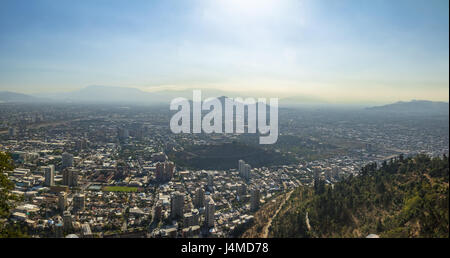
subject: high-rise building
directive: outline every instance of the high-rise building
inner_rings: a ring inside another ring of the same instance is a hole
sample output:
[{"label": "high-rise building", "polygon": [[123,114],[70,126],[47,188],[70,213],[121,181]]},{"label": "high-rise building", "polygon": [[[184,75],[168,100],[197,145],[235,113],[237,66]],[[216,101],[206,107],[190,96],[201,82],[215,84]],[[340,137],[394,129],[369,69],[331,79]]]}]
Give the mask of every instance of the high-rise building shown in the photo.
[{"label": "high-rise building", "polygon": [[199,213],[197,209],[193,209],[191,212],[187,213],[184,214],[183,225],[185,228],[187,227],[199,225]]},{"label": "high-rise building", "polygon": [[164,163],[159,162],[157,163],[156,164],[155,178],[157,182],[162,182],[164,177]]},{"label": "high-rise building", "polygon": [[251,166],[249,164],[245,164],[244,166],[244,170],[243,175],[244,179],[248,180],[246,181],[250,180],[250,178]]},{"label": "high-rise building", "polygon": [[86,139],[80,139],[76,141],[76,147],[78,150],[82,150],[86,148],[87,147],[87,143]]},{"label": "high-rise building", "polygon": [[241,160],[240,160],[238,162],[238,167],[240,175],[242,176],[243,166],[244,168],[245,163],[245,161]]},{"label": "high-rise building", "polygon": [[251,165],[245,163],[245,161],[241,160],[240,159],[238,163],[239,167],[239,175],[246,180],[250,180]]},{"label": "high-rise building", "polygon": [[61,212],[65,211],[65,210],[67,206],[67,196],[66,192],[60,192],[58,196],[58,208]]},{"label": "high-rise building", "polygon": [[63,238],[64,236],[63,228],[63,224],[61,223],[57,223],[55,224],[54,225],[55,237],[58,238]]},{"label": "high-rise building", "polygon": [[213,175],[212,173],[208,173],[207,176],[207,187],[210,192],[213,192],[214,188],[214,184]]},{"label": "high-rise building", "polygon": [[157,182],[164,182],[168,181],[172,179],[175,168],[175,166],[173,162],[165,161],[167,162],[160,162],[156,163],[156,168],[155,177]]},{"label": "high-rise building", "polygon": [[72,167],[73,165],[73,155],[66,152],[65,151],[62,155],[62,168]]},{"label": "high-rise building", "polygon": [[245,184],[238,184],[237,187],[237,193],[239,196],[243,196],[247,194],[247,189]]},{"label": "high-rise building", "polygon": [[81,227],[82,227],[82,237],[85,238],[92,238],[93,236],[90,226],[88,223],[83,223]]},{"label": "high-rise building", "polygon": [[75,211],[83,211],[85,208],[85,195],[80,193],[81,194],[76,194],[73,199],[73,207]]},{"label": "high-rise building", "polygon": [[205,209],[205,225],[209,228],[214,227],[215,205],[214,201],[209,195],[207,199],[206,198]]},{"label": "high-rise building", "polygon": [[199,208],[204,207],[205,197],[205,192],[203,188],[199,187],[198,189],[197,187],[194,197],[194,207]]},{"label": "high-rise building", "polygon": [[77,170],[73,168],[67,168],[63,170],[63,185],[72,186],[77,186],[78,184],[78,170]]},{"label": "high-rise building", "polygon": [[260,202],[260,193],[258,189],[254,188],[251,191],[250,203],[250,207],[251,211],[255,211],[259,208]]},{"label": "high-rise building", "polygon": [[181,218],[183,217],[184,207],[184,194],[181,193],[177,191],[178,192],[174,192],[171,197],[171,218],[176,219]]},{"label": "high-rise building", "polygon": [[168,162],[170,161],[166,162],[165,163],[165,180],[167,180],[167,181],[172,179],[175,167],[173,162]]},{"label": "high-rise building", "polygon": [[63,216],[63,220],[64,230],[68,230],[72,229],[72,217],[69,211],[64,211]]},{"label": "high-rise building", "polygon": [[50,165],[48,166],[44,166],[42,167],[44,174],[45,177],[44,186],[54,186],[54,165]]},{"label": "high-rise building", "polygon": [[154,206],[153,209],[153,221],[156,221],[157,222],[161,220],[162,214],[162,204],[160,200],[158,200]]},{"label": "high-rise building", "polygon": [[8,132],[10,137],[12,137],[16,136],[17,132],[16,128],[12,127],[10,127]]}]

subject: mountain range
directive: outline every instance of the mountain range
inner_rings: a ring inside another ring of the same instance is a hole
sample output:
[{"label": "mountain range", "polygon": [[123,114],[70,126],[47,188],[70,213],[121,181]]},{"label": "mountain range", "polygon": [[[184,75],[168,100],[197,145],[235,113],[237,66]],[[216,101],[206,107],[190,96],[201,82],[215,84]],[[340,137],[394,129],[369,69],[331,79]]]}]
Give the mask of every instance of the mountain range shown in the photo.
[{"label": "mountain range", "polygon": [[[0,103],[44,103],[48,102],[61,103],[97,103],[105,104],[109,103],[132,104],[155,105],[168,105],[172,99],[177,97],[192,98],[192,90],[168,90],[152,92],[148,92],[135,88],[104,86],[90,86],[71,92],[29,95],[7,91],[0,91]],[[398,102],[391,104],[380,106],[375,106],[364,109],[371,112],[392,113],[437,114],[449,114],[449,102],[438,102],[423,100],[413,100],[409,102]],[[309,105],[328,105],[319,99],[304,97],[294,97],[280,99],[279,106],[292,107],[305,107]],[[202,98],[218,96],[225,96],[230,93],[225,91],[208,89],[202,91]]]},{"label": "mountain range", "polygon": [[449,114],[449,102],[436,102],[424,100],[413,100],[409,102],[404,102],[402,101],[391,104],[386,105],[367,108],[368,111],[376,112],[389,113],[412,114],[441,114],[446,115],[444,114]]},{"label": "mountain range", "polygon": [[18,102],[22,103],[27,102],[36,102],[40,100],[40,98],[37,98],[29,95],[18,93],[7,91],[0,91],[0,103],[13,103]]}]

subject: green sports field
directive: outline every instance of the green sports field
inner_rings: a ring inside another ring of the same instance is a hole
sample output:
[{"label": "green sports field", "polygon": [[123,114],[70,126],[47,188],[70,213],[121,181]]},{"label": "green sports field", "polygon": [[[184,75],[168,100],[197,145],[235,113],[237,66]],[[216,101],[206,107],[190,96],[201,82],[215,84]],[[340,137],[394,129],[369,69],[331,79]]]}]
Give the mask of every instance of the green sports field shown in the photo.
[{"label": "green sports field", "polygon": [[138,190],[138,188],[136,187],[118,186],[105,186],[104,188],[103,186],[103,191],[112,192],[137,192]]}]

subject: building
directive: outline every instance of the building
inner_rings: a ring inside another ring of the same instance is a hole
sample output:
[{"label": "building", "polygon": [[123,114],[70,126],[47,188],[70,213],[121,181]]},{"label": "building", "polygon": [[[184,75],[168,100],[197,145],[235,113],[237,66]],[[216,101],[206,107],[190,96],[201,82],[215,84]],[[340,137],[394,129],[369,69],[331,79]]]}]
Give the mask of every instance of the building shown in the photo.
[{"label": "building", "polygon": [[251,211],[255,211],[259,208],[260,202],[260,193],[258,189],[255,188],[251,190],[250,205],[250,207]]},{"label": "building", "polygon": [[155,178],[157,182],[166,182],[171,180],[172,179],[175,168],[175,166],[173,162],[169,162],[167,161],[165,162],[160,162],[156,163],[156,167]]},{"label": "building", "polygon": [[214,227],[215,205],[214,200],[209,196],[206,201],[205,204],[205,225],[209,228]]},{"label": "building", "polygon": [[243,175],[240,173],[242,173],[244,165],[245,165],[245,161],[241,160],[239,160],[238,163],[238,167],[240,175]]},{"label": "building", "polygon": [[75,211],[83,211],[85,208],[85,195],[83,194],[78,194],[74,196],[73,201],[73,207]]},{"label": "building", "polygon": [[63,216],[63,222],[64,230],[68,230],[72,229],[72,217],[69,211],[64,211]]},{"label": "building", "polygon": [[54,177],[55,169],[54,165],[50,165],[48,166],[44,166],[42,167],[44,174],[45,177],[44,186],[48,186],[49,187],[54,186]]},{"label": "building", "polygon": [[238,163],[239,167],[239,175],[246,180],[250,180],[251,165],[245,163],[245,161],[241,160],[240,159]]},{"label": "building", "polygon": [[62,238],[64,237],[63,228],[63,224],[61,223],[57,223],[54,225],[55,237],[58,238]]},{"label": "building", "polygon": [[73,165],[73,155],[66,152],[65,151],[62,155],[62,168],[66,168],[74,166]]},{"label": "building", "polygon": [[61,212],[65,211],[65,210],[67,206],[67,196],[66,192],[60,192],[58,195],[58,208]]},{"label": "building", "polygon": [[203,188],[199,187],[198,189],[197,187],[194,197],[194,207],[199,208],[204,207],[205,197],[205,192]]},{"label": "building", "polygon": [[199,213],[197,209],[193,209],[191,212],[187,213],[184,214],[183,222],[183,226],[186,227],[194,226],[199,225]]},{"label": "building", "polygon": [[213,192],[214,190],[214,184],[213,175],[212,173],[208,173],[207,176],[207,187],[209,192]]},{"label": "building", "polygon": [[179,192],[174,192],[171,197],[171,218],[176,219],[181,218],[183,217],[184,207],[184,194],[183,194]]},{"label": "building", "polygon": [[16,128],[12,127],[10,127],[8,131],[9,136],[12,137],[16,136],[17,132]]},{"label": "building", "polygon": [[237,192],[238,196],[242,197],[243,196],[247,194],[247,188],[245,184],[238,184],[237,187]]},{"label": "building", "polygon": [[91,229],[88,223],[84,223],[84,225],[83,223],[81,227],[82,229],[82,237],[85,238],[92,238],[93,236]]},{"label": "building", "polygon": [[250,180],[251,173],[250,175],[251,170],[251,166],[249,164],[245,164],[244,167],[243,174],[243,178],[248,181],[249,180]]},{"label": "building", "polygon": [[153,221],[157,222],[161,220],[162,214],[162,203],[159,199],[154,206],[153,209]]},{"label": "building", "polygon": [[78,170],[77,170],[73,168],[66,168],[63,172],[63,185],[72,186],[77,186],[78,184]]}]

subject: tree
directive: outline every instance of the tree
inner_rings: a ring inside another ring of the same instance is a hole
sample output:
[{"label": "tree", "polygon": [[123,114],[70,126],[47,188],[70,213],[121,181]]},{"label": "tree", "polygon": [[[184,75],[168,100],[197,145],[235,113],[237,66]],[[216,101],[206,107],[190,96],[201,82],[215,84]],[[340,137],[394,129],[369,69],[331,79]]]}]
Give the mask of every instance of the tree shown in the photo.
[{"label": "tree", "polygon": [[11,237],[24,237],[25,235],[21,232],[20,227],[7,224],[9,214],[11,207],[11,203],[18,199],[10,193],[14,186],[12,182],[8,178],[6,172],[11,171],[14,167],[13,162],[10,156],[6,153],[0,151],[0,238]]}]

